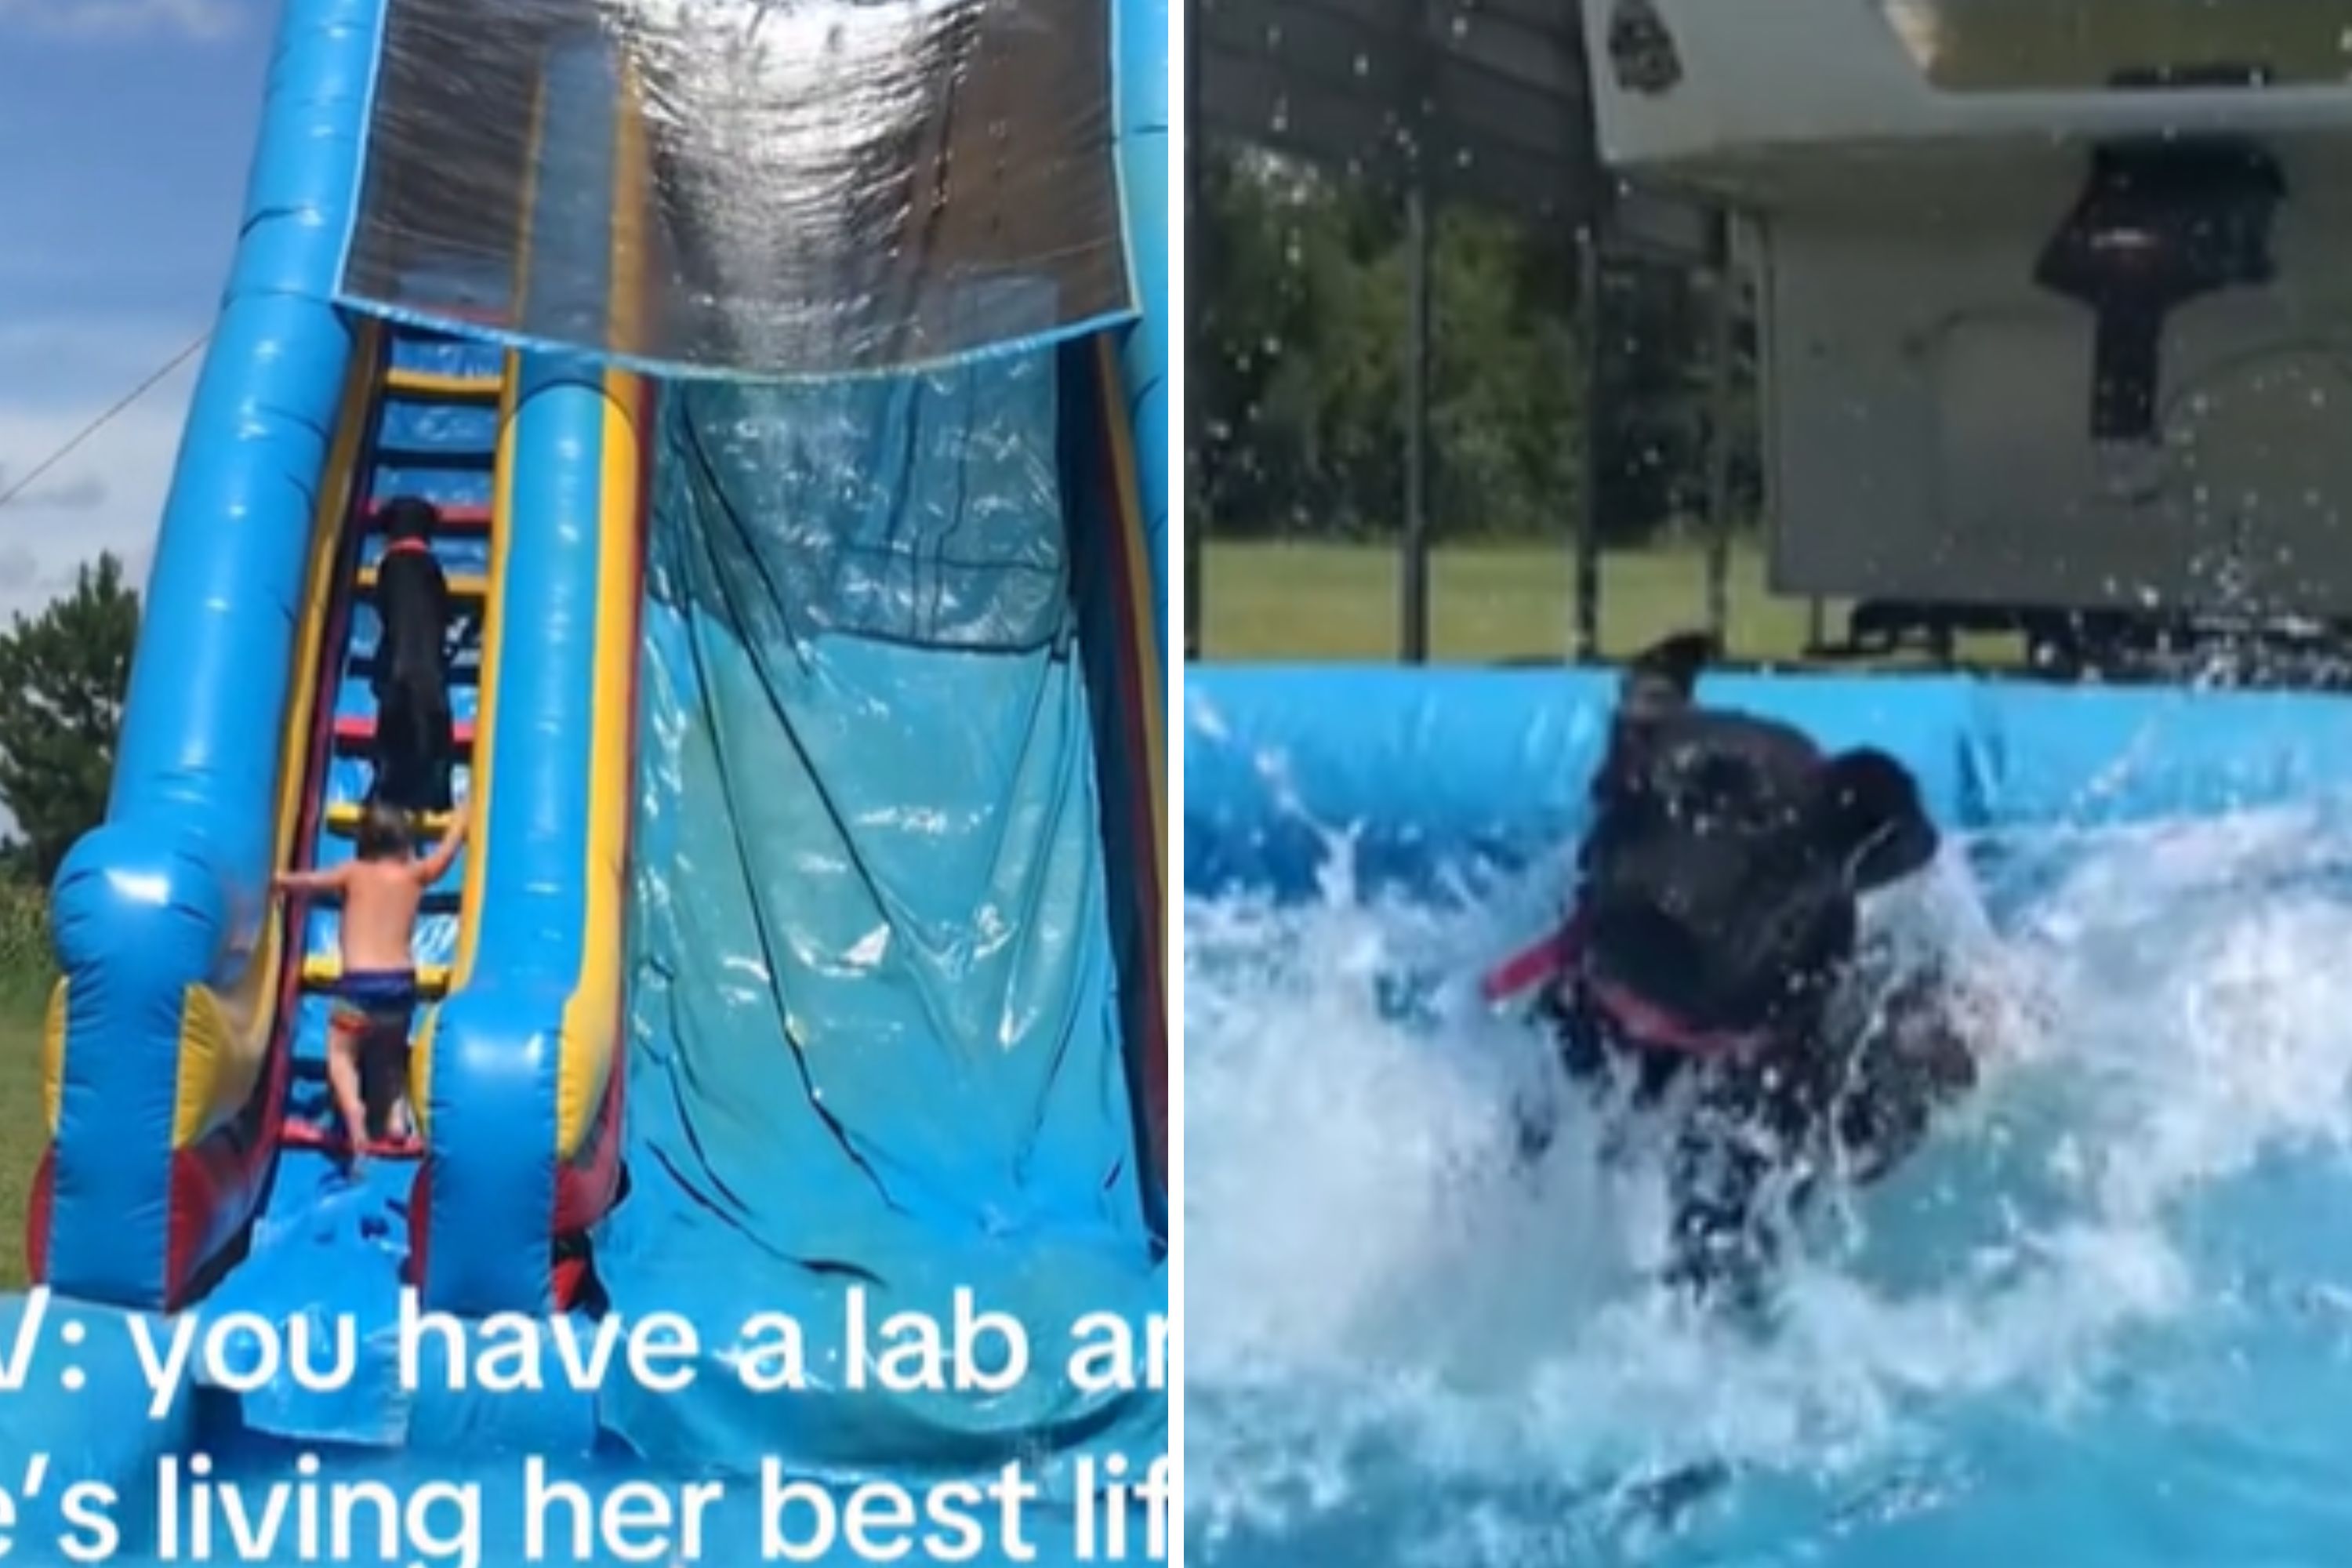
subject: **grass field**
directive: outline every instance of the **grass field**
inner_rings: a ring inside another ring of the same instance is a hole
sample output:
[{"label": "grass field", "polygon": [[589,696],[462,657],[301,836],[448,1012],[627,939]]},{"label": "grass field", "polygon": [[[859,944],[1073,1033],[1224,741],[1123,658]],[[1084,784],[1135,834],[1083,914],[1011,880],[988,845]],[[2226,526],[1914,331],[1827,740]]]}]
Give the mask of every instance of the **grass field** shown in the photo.
[{"label": "grass field", "polygon": [[40,891],[13,883],[0,883],[0,1291],[21,1289],[25,1281],[24,1236],[26,1199],[44,1137],[39,1058],[43,1015],[53,971],[46,899]]},{"label": "grass field", "polygon": [[0,1292],[19,1289],[25,1283],[24,1234],[26,1198],[35,1167],[40,1155],[43,1127],[39,1079],[40,1009],[38,1004],[10,996],[0,1007]]},{"label": "grass field", "polygon": [[[1394,547],[1215,541],[1208,545],[1197,591],[1203,612],[1203,657],[1212,660],[1390,660],[1400,652],[1402,558]],[[1520,544],[1454,547],[1435,552],[1431,571],[1431,655],[1441,662],[1479,662],[1560,658],[1574,645],[1573,560],[1565,540],[1555,547]],[[1706,625],[1706,556],[1693,547],[1612,552],[1603,558],[1601,584],[1602,652],[1628,654],[1656,635]],[[1727,577],[1730,647],[1742,658],[1790,658],[1801,652],[1810,637],[1810,603],[1770,595],[1760,551],[1751,546],[1734,551]]]}]

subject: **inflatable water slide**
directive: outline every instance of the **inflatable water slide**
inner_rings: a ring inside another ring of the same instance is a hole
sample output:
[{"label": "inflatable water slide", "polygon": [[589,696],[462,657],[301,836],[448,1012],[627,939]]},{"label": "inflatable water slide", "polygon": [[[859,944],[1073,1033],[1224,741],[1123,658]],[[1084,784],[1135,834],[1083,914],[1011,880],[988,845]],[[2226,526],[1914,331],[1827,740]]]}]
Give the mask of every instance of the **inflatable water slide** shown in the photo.
[{"label": "inflatable water slide", "polygon": [[[0,1458],[36,1452],[141,1497],[163,1457],[203,1450],[223,1476],[283,1470],[299,1447],[332,1470],[439,1475],[504,1454],[684,1475],[767,1456],[832,1479],[1029,1466],[1052,1507],[1079,1456],[1118,1453],[1138,1476],[1165,1447],[1164,1404],[1140,1365],[1165,1300],[1163,918],[1166,412],[1164,12],[1150,1],[796,10],[438,0],[289,0],[235,261],[163,514],[106,822],[72,852],[54,888],[60,967],[42,1058],[47,1128],[26,1242],[47,1321],[13,1304],[44,1372],[0,1408]],[[273,899],[272,874],[346,860],[373,773],[382,512],[398,497],[431,500],[456,611],[451,687],[470,840],[420,917],[414,1146],[349,1167],[331,1141],[323,1047],[340,956],[332,898]],[[682,1394],[625,1383],[491,1398],[466,1378],[399,1375],[404,1321],[638,1319],[659,1311],[697,1326],[704,1376]],[[953,1314],[959,1297],[1025,1325],[1045,1367],[1010,1394],[856,1388],[859,1314]],[[258,1328],[153,1420],[127,1337],[89,1326],[233,1319]],[[721,1374],[735,1326],[761,1311],[789,1313],[808,1334],[806,1384],[762,1396]],[[1089,1313],[1131,1323],[1138,1374],[1107,1392],[1072,1385],[1045,1352]],[[348,1376],[299,1377],[254,1349],[300,1327],[355,1335]]]}]

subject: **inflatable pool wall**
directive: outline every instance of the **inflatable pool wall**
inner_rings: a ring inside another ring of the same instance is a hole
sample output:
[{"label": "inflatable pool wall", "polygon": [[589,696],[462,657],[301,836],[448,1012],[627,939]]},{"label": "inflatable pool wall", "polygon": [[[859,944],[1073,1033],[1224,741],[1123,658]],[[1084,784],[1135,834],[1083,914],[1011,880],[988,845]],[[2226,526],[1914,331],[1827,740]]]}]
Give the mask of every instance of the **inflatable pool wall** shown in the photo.
[{"label": "inflatable pool wall", "polygon": [[[1339,837],[1350,839],[1359,889],[1431,893],[1465,865],[1519,866],[1571,840],[1582,825],[1586,783],[1597,761],[1619,678],[1608,668],[1517,670],[1192,666],[1186,674],[1183,889],[1192,898],[1246,889],[1286,899],[1315,898]],[[1832,747],[1876,744],[1911,765],[1937,817],[1955,833],[2042,825],[2095,826],[2252,808],[2336,795],[2352,782],[2352,704],[2319,694],[2066,686],[1956,676],[1721,674],[1702,679],[1700,698],[1789,720]]]}]

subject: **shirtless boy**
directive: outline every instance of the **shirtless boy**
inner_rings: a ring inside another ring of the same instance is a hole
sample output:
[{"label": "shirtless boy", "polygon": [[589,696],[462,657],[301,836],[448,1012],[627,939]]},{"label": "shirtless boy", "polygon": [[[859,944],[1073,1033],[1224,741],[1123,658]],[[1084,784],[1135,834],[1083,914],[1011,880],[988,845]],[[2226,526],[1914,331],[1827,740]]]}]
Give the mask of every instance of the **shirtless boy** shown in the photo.
[{"label": "shirtless boy", "polygon": [[[422,858],[415,856],[408,818],[390,806],[372,803],[362,814],[354,858],[331,868],[279,874],[273,881],[278,891],[329,891],[341,895],[341,971],[331,1026],[327,1064],[331,1086],[349,1138],[351,1160],[355,1166],[368,1142],[362,1066],[371,1048],[404,1060],[419,995],[413,945],[415,922],[425,892],[447,872],[463,845],[467,828],[467,808],[460,804],[440,842]],[[414,1134],[404,1094],[394,1108],[390,1132],[401,1142]]]}]

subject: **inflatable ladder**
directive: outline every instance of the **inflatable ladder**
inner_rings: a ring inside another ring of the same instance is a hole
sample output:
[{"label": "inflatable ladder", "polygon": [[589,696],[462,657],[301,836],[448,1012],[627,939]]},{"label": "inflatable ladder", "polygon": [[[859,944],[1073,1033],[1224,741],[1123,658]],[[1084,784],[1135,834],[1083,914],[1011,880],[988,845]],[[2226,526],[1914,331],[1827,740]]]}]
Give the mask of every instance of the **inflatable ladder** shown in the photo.
[{"label": "inflatable ladder", "polygon": [[[308,818],[295,849],[296,863],[325,868],[348,860],[373,776],[377,717],[372,682],[381,630],[372,595],[386,541],[381,520],[385,503],[407,495],[436,502],[443,521],[431,546],[447,578],[453,625],[450,691],[458,757],[454,793],[467,796],[479,694],[481,622],[488,606],[498,437],[505,384],[503,353],[498,348],[418,330],[392,331],[341,567],[342,603],[331,618],[320,703],[326,731]],[[295,1091],[283,1137],[293,1147],[341,1148],[324,1076],[330,1006],[341,973],[338,910],[327,900],[314,902],[303,922],[294,1034]],[[446,994],[452,981],[466,861],[463,855],[424,900],[415,950],[423,1004],[417,1022]],[[413,1144],[373,1148],[373,1154],[415,1157]],[[446,823],[436,815],[423,826],[436,837]]]}]

